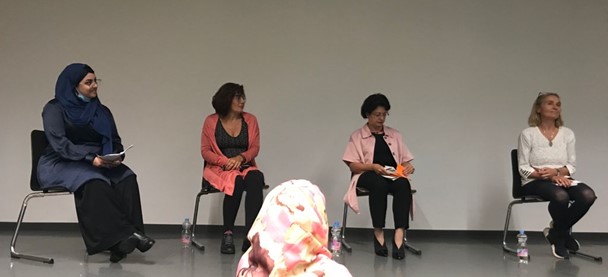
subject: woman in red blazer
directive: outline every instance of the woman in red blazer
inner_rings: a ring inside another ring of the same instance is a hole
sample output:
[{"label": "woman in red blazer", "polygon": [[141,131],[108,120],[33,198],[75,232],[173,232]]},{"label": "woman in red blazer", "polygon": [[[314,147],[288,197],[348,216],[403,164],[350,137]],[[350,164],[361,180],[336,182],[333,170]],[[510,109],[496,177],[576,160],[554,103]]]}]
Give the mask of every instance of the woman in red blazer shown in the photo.
[{"label": "woman in red blazer", "polygon": [[[264,175],[257,167],[255,161],[260,149],[258,122],[255,116],[243,111],[246,100],[243,86],[235,83],[227,83],[222,85],[212,99],[212,104],[216,112],[208,116],[203,123],[201,139],[201,153],[205,163],[203,171],[204,178],[213,186],[224,193],[223,210],[224,232],[221,247],[221,253],[228,254],[235,254],[235,249],[233,238],[234,225],[243,193],[247,192],[245,198],[245,235],[249,231],[263,203]],[[249,240],[245,237],[241,250],[246,251],[250,245]]]}]

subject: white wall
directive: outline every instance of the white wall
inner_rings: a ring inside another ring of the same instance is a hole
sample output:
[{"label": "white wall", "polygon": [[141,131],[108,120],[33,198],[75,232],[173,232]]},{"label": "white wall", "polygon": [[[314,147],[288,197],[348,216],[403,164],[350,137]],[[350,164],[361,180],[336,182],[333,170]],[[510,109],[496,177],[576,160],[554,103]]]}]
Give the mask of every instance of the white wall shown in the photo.
[{"label": "white wall", "polygon": [[[99,99],[113,110],[124,144],[135,144],[126,161],[139,175],[146,223],[175,224],[191,214],[201,177],[200,128],[204,117],[211,112],[210,97],[226,81],[244,83],[248,99],[246,110],[257,115],[261,126],[262,148],[258,160],[271,187],[287,179],[306,178],[319,185],[326,195],[330,220],[341,218],[343,196],[350,176],[341,159],[349,134],[365,122],[358,115],[361,102],[369,93],[384,92],[393,104],[388,124],[401,130],[415,156],[416,173],[413,184],[419,191],[416,204],[417,216],[411,228],[442,230],[501,230],[511,185],[508,151],[516,146],[518,133],[525,128],[530,107],[538,91],[556,91],[562,95],[564,122],[577,133],[578,178],[593,186],[600,199],[578,226],[577,231],[607,232],[608,187],[605,175],[608,149],[608,2],[604,0],[574,1],[567,0],[369,1],[304,1],[286,0],[262,1],[1,1],[0,6],[0,167],[1,184],[0,221],[15,221],[22,197],[29,192],[29,131],[42,127],[40,113],[44,104],[53,97],[55,80],[62,68],[72,62],[88,62],[103,80]],[[72,199],[66,197],[32,202],[27,218],[32,221],[72,222],[76,220]],[[539,230],[550,220],[544,204],[517,209],[513,227]],[[221,224],[221,194],[204,198],[199,223]],[[362,215],[350,217],[350,227],[371,227],[367,203],[363,200]],[[387,226],[393,226],[391,213],[387,214]]]}]

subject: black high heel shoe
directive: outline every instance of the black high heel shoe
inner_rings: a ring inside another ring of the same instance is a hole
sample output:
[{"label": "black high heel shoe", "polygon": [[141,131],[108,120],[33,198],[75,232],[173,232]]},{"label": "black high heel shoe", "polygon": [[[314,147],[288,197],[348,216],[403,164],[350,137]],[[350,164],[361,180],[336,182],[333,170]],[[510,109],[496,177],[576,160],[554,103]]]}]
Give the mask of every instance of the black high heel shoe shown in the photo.
[{"label": "black high heel shoe", "polygon": [[403,241],[401,247],[397,248],[396,244],[393,240],[393,246],[392,255],[394,259],[401,260],[405,258],[405,248],[404,244],[405,244]]},{"label": "black high heel shoe", "polygon": [[388,250],[386,246],[386,242],[384,245],[381,245],[375,236],[374,234],[374,250],[376,255],[386,257],[388,256]]}]

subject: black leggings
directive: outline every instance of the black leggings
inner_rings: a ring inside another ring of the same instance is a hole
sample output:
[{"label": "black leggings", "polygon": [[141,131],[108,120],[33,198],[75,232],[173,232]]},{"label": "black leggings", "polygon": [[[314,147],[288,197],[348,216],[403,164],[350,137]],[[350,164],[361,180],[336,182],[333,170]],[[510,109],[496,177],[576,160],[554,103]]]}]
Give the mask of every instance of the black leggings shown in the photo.
[{"label": "black leggings", "polygon": [[257,170],[252,170],[246,174],[245,179],[241,176],[237,176],[235,180],[235,188],[232,196],[225,195],[223,202],[223,209],[224,231],[232,231],[234,228],[235,222],[242,198],[243,192],[246,191],[245,204],[245,231],[248,232],[252,225],[263,203],[263,197],[264,177],[262,172]]},{"label": "black leggings", "polygon": [[409,220],[408,216],[412,200],[410,181],[404,178],[399,178],[393,181],[383,177],[372,171],[367,171],[360,176],[357,182],[357,186],[362,187],[370,191],[369,198],[369,204],[373,227],[376,228],[384,228],[387,208],[387,195],[393,194],[393,215],[395,228],[401,228],[405,229],[409,228]]},{"label": "black leggings", "polygon": [[531,195],[537,195],[544,199],[549,201],[548,209],[553,221],[554,227],[556,231],[562,234],[566,232],[585,215],[597,198],[593,190],[587,185],[583,183],[578,183],[577,185],[566,188],[556,185],[548,180],[535,180],[523,186],[524,192]]}]

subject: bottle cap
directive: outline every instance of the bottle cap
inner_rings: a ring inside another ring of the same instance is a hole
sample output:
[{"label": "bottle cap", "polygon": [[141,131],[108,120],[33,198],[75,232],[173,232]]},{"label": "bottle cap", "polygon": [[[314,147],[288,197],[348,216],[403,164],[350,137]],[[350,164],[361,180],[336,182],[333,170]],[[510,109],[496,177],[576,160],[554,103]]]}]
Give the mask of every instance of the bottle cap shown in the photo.
[{"label": "bottle cap", "polygon": [[524,234],[524,230],[522,229],[523,230],[519,230],[519,234],[523,234],[522,235]]},{"label": "bottle cap", "polygon": [[333,224],[334,229],[335,228],[338,228],[340,225],[339,221],[335,221]]}]

